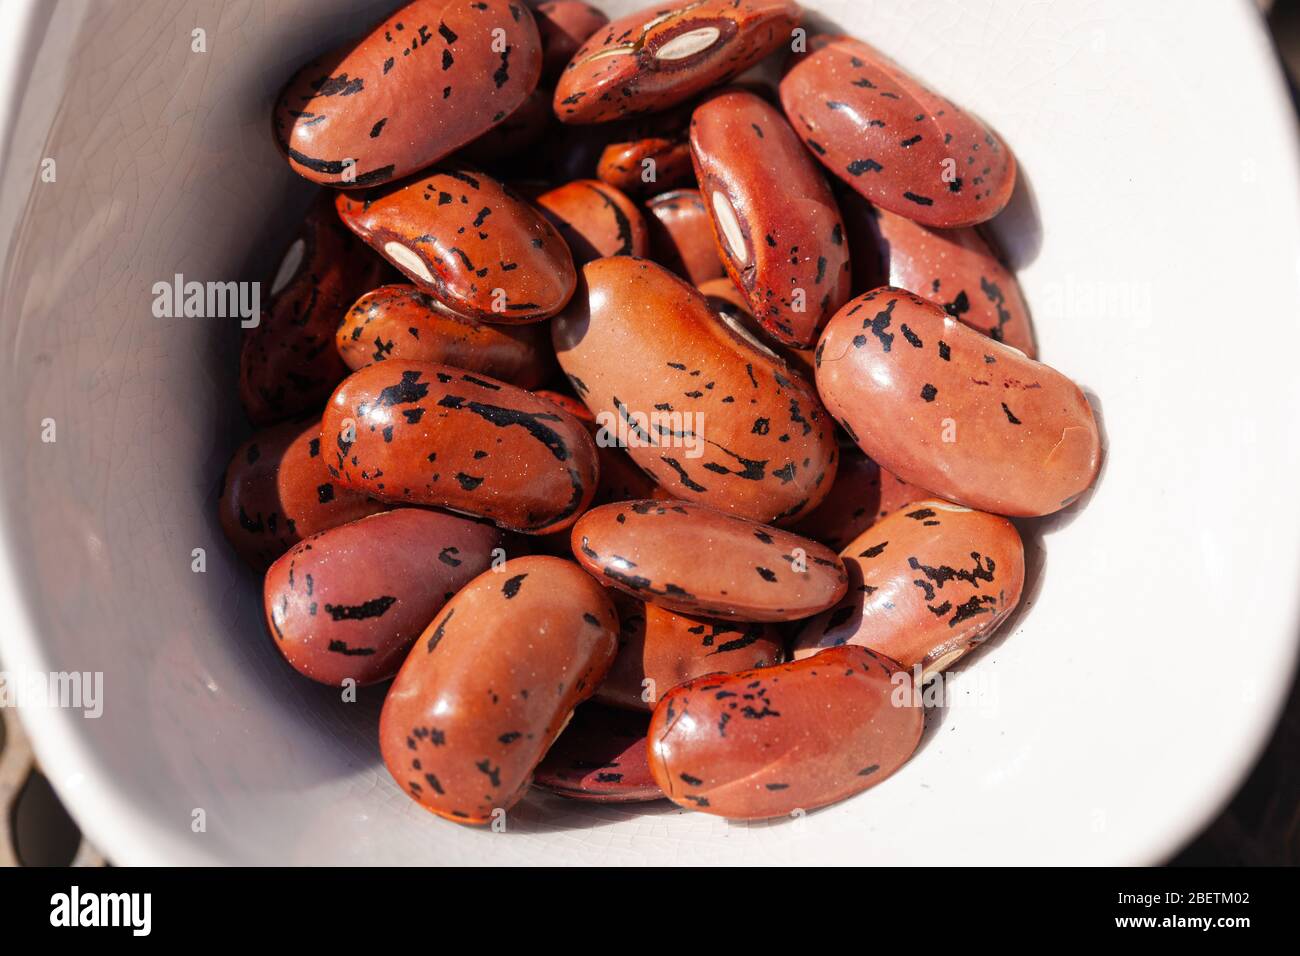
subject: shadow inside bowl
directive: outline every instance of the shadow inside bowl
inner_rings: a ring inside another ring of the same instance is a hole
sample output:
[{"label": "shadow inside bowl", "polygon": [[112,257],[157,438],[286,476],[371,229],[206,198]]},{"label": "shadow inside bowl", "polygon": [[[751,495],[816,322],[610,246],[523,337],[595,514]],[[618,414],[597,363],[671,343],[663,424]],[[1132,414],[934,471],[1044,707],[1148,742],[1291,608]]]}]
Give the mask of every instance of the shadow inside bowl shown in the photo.
[{"label": "shadow inside bowl", "polygon": [[989,637],[923,686],[922,695],[926,708],[926,722],[921,741],[915,753],[920,753],[935,741],[949,719],[951,682],[971,668],[996,666],[992,655],[1002,644],[1019,631],[1032,612],[1043,582],[1047,560],[1047,551],[1040,530],[1025,519],[1015,519],[1014,523],[1021,536],[1024,553],[1024,581],[1019,602]]},{"label": "shadow inside bowl", "polygon": [[1090,389],[1081,385],[1082,390],[1093,412],[1099,435],[1100,459],[1097,475],[1091,484],[1068,506],[1054,513],[1036,518],[1016,519],[1023,536],[1029,530],[1040,536],[1050,535],[1070,525],[1086,510],[1105,479],[1109,462],[1109,443],[1102,403],[1098,395]]},{"label": "shadow inside bowl", "polygon": [[688,812],[665,798],[651,801],[624,803],[597,803],[570,799],[533,787],[521,801],[508,811],[506,833],[529,835],[574,831],[586,831],[623,823],[632,818],[649,820]]},{"label": "shadow inside bowl", "polygon": [[1037,202],[1030,178],[1023,165],[1018,164],[1014,189],[1007,206],[996,216],[981,227],[992,239],[996,248],[1011,271],[1016,272],[1027,267],[1037,258],[1042,246],[1043,236],[1041,221]]}]

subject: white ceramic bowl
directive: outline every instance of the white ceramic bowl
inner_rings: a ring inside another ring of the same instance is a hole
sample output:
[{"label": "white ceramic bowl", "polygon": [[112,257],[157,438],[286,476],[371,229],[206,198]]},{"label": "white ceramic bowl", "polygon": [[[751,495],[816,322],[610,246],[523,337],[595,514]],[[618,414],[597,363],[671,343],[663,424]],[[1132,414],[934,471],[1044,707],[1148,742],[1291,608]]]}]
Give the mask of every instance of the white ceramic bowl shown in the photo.
[{"label": "white ceramic bowl", "polygon": [[[399,792],[381,767],[374,738],[379,693],[347,706],[286,668],[262,631],[258,581],[232,558],[216,522],[216,489],[228,455],[246,430],[234,391],[238,329],[233,320],[155,319],[151,286],[178,273],[197,280],[264,279],[309,191],[276,155],[267,130],[274,92],[300,62],[386,12],[393,3],[317,0],[7,3],[11,82],[0,234],[10,238],[3,278],[2,475],[6,544],[0,564],[0,653],[9,671],[103,671],[104,716],[40,709],[25,714],[41,760],[89,836],[117,863],[1125,863],[1161,861],[1222,805],[1262,746],[1294,668],[1297,617],[1300,300],[1297,153],[1289,104],[1263,28],[1248,4],[1134,4],[1119,0],[1025,4],[1017,0],[824,0],[810,4],[993,122],[1018,154],[1025,183],[996,227],[1019,271],[1045,359],[1081,382],[1095,399],[1109,441],[1105,471],[1090,501],[1034,528],[1028,605],[991,645],[959,669],[916,757],[890,781],[840,805],[790,821],[747,826],[657,803],[644,809],[592,808],[534,795],[511,814],[506,834],[458,827],[431,817]],[[191,52],[192,29],[205,29],[208,53]],[[192,572],[192,549],[206,549],[206,573]],[[52,184],[38,174],[45,157],[57,161]],[[41,441],[43,419],[55,420],[56,442]]]}]

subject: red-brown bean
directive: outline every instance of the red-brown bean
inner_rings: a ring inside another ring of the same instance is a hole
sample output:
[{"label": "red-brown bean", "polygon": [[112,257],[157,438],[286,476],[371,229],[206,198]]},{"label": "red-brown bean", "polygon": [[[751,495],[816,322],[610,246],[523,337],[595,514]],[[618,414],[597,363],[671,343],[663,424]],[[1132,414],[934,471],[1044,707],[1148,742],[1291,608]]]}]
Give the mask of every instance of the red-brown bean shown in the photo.
[{"label": "red-brown bean", "polygon": [[240,401],[251,422],[258,427],[317,410],[348,371],[333,348],[328,347],[342,314],[359,295],[379,282],[386,266],[338,221],[332,195],[323,191],[307,212],[299,231],[282,258],[277,274],[269,286],[270,294],[257,326],[245,332],[240,352],[239,389]]},{"label": "red-brown bean", "polygon": [[727,673],[775,664],[784,660],[784,642],[775,625],[757,622],[740,622],[681,614],[637,599],[618,591],[612,592],[620,620],[619,651],[614,662],[593,698],[597,701],[625,709],[649,711],[667,690],[692,678],[708,674]]},{"label": "red-brown bean", "polygon": [[[541,43],[530,11],[518,0],[415,0],[395,12],[367,35],[305,65],[288,83],[275,106],[273,124],[274,139],[294,171],[311,180],[340,188],[368,187],[400,179],[448,156],[512,114],[537,85],[542,67]],[[494,41],[498,32],[508,40],[502,51]]]},{"label": "red-brown bean", "polygon": [[922,499],[895,511],[850,542],[840,554],[849,574],[850,588],[839,604],[805,623],[795,642],[794,657],[802,660],[826,648],[848,644],[866,646],[893,659],[908,670],[920,665],[923,680],[947,667],[990,637],[1019,603],[1025,576],[1023,548],[1019,534],[1008,519],[934,499]]},{"label": "red-brown bean", "polygon": [[336,334],[336,348],[348,368],[354,370],[387,360],[433,362],[483,374],[526,389],[533,389],[550,379],[557,371],[549,341],[549,331],[540,324],[507,325],[481,322],[451,313],[431,296],[410,285],[385,285],[363,295],[345,314]]},{"label": "red-brown bean", "polygon": [[683,807],[735,819],[760,819],[807,811],[842,800],[880,782],[896,771],[917,749],[923,726],[923,710],[913,702],[908,675],[894,662],[863,647],[833,648],[807,660],[729,675],[698,678],[671,690],[657,705],[648,732],[651,772],[667,797]]},{"label": "red-brown bean", "polygon": [[979,228],[931,229],[895,213],[873,207],[858,195],[844,188],[838,195],[845,218],[853,264],[854,287],[865,290],[887,285],[913,290],[937,304],[964,324],[1036,358],[1036,350],[1031,318],[1015,276],[1004,264]]},{"label": "red-brown bean", "polygon": [[648,234],[645,219],[635,204],[617,188],[599,180],[584,179],[571,182],[541,194],[534,202],[567,242],[576,264],[580,266],[597,258],[620,255],[644,256],[648,248]]},{"label": "red-brown bean", "polygon": [[490,519],[504,528],[535,534],[567,528],[584,510],[595,492],[598,476],[596,447],[585,426],[553,403],[518,388],[448,366],[425,363],[389,361],[359,370],[344,380],[329,401],[322,424],[322,442],[331,474],[343,485],[389,501],[433,505]]},{"label": "red-brown bean", "polygon": [[729,325],[699,292],[656,264],[622,256],[594,261],[584,267],[585,282],[568,309],[551,323],[559,362],[582,399],[606,425],[624,429],[631,458],[673,496],[704,503],[761,521],[793,521],[816,505],[826,493],[835,473],[836,451],[832,427],[812,387],[739,326]]},{"label": "red-brown bean", "polygon": [[601,706],[591,701],[577,708],[572,719],[536,769],[532,785],[571,799],[596,803],[618,803],[641,802],[663,798],[663,794],[649,771],[646,735],[649,716]]},{"label": "red-brown bean", "polygon": [[525,794],[534,771],[580,702],[589,697],[607,670],[616,652],[617,616],[601,586],[572,562],[545,556],[518,557],[478,577],[455,595],[417,640],[388,692],[380,718],[380,749],[389,772],[405,792],[434,814],[465,824],[485,824],[510,808]]},{"label": "red-brown bean", "polygon": [[800,6],[789,0],[683,0],[669,7],[653,6],[613,21],[583,44],[559,78],[554,97],[555,114],[565,123],[593,123],[662,110],[743,72],[769,54],[788,43],[801,14]]},{"label": "red-brown bean", "polygon": [[421,288],[453,312],[483,321],[504,323],[537,321],[562,309],[574,291],[576,275],[569,249],[554,227],[533,206],[490,177],[472,168],[447,166],[386,188],[337,195],[337,207],[343,222]]},{"label": "red-brown bean", "polygon": [[780,81],[780,100],[793,128],[823,165],[872,203],[930,227],[949,228],[974,225],[992,218],[1007,205],[1014,187],[1017,166],[1011,151],[986,124],[928,88],[874,48],[851,37],[814,36],[808,54],[799,58]]},{"label": "red-brown bean", "polygon": [[219,516],[223,531],[241,558],[258,571],[264,570],[297,542],[317,533],[387,509],[389,505],[342,486],[331,477],[321,450],[319,417],[301,421],[283,423],[255,434],[237,448],[225,472],[219,504]]},{"label": "red-brown bean", "polygon": [[280,557],[266,573],[263,592],[266,619],[277,649],[297,671],[318,682],[338,686],[351,679],[361,686],[388,679],[396,673],[413,642],[454,593],[490,566],[495,556],[502,555],[503,533],[489,524],[430,510],[402,508],[358,520],[306,538]]},{"label": "red-brown bean", "polygon": [[1087,399],[1077,385],[1061,373],[958,322],[938,306],[902,289],[880,288],[850,301],[828,324],[817,347],[817,387],[829,410],[864,452],[899,477],[942,498],[977,509],[1006,515],[1035,516],[1053,513],[1077,499],[1096,479],[1101,459],[1099,430]]},{"label": "red-brown bean", "polygon": [[824,546],[794,534],[698,505],[679,501],[641,500],[604,505],[590,510],[573,526],[571,534],[574,555],[586,569],[606,584],[640,599],[681,613],[759,622],[795,620],[815,614],[839,601],[848,585],[845,570],[836,554]]},{"label": "red-brown bean", "polygon": [[726,273],[715,242],[707,211],[699,191],[694,189],[681,189],[659,194],[646,201],[646,208],[651,214],[651,251],[655,261],[697,287],[708,281],[724,277]]},{"label": "red-brown bean", "polygon": [[735,284],[745,296],[751,313],[771,336],[783,344],[797,348],[809,348],[827,319],[849,298],[851,281],[848,245],[840,212],[822,174],[780,112],[755,93],[732,89],[713,96],[696,108],[691,121],[691,154],[699,186],[722,260]]}]

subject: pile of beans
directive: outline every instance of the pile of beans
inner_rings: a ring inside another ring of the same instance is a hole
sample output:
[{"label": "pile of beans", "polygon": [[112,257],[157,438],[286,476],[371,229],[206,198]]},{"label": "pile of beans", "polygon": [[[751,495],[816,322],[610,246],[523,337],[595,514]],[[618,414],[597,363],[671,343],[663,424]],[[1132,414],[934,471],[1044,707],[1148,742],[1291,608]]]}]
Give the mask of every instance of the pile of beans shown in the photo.
[{"label": "pile of beans", "polygon": [[857,38],[808,34],[789,0],[700,0],[654,7],[613,22],[583,0],[415,0],[355,42],[312,61],[288,81],[273,111],[273,137],[292,169],[323,189],[277,270],[266,310],[242,343],[239,394],[256,432],[232,457],[220,502],[222,524],[239,555],[263,573],[270,640],[301,675],[336,687],[390,681],[380,721],[379,751],[399,787],[433,813],[468,825],[493,822],[534,786],[584,801],[659,800],[731,818],[765,818],[813,809],[850,796],[892,775],[917,748],[924,720],[912,688],[986,640],[1018,604],[1024,581],[1023,543],[1008,516],[1045,516],[1075,501],[1097,477],[1099,428],[1080,388],[1036,359],[1028,312],[1014,278],[978,227],[1009,203],[1017,171],[1012,153],[992,130]]}]

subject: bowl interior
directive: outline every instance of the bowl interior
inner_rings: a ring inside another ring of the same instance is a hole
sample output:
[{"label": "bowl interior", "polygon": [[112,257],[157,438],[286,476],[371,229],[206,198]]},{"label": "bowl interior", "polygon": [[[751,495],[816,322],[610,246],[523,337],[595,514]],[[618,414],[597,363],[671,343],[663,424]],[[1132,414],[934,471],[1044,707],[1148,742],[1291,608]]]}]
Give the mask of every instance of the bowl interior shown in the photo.
[{"label": "bowl interior", "polygon": [[[14,106],[0,222],[9,243],[3,281],[3,517],[7,541],[0,590],[8,620],[0,648],[9,671],[102,672],[102,717],[64,709],[27,712],[39,754],[90,836],[117,862],[371,863],[742,862],[1152,862],[1173,850],[1225,798],[1262,742],[1294,663],[1297,500],[1283,490],[1296,474],[1300,404],[1291,361],[1298,339],[1296,150],[1287,105],[1267,41],[1246,5],[1220,5],[1192,17],[1115,0],[1028,7],[1017,0],[813,0],[823,25],[864,37],[997,127],[1019,156],[1023,184],[994,229],[1021,277],[1044,359],[1083,384],[1106,428],[1108,461],[1094,494],[1061,516],[1024,525],[1031,567],[1025,607],[997,638],[952,674],[916,757],[888,783],[837,806],[794,819],[745,826],[661,803],[631,808],[589,807],[534,793],[510,815],[504,834],[438,822],[401,794],[381,766],[374,737],[382,690],[349,704],[289,671],[263,632],[259,582],[227,549],[214,514],[226,458],[248,431],[235,395],[238,319],[155,318],[153,284],[185,279],[265,281],[312,190],[289,172],[269,140],[269,104],[293,68],[396,6],[375,0],[196,0],[181,17],[163,0],[122,5],[43,4],[30,25],[31,80]],[[41,179],[42,159],[56,161],[54,182]],[[205,30],[206,52],[194,52],[194,29]],[[613,14],[641,4],[600,3]]]}]

